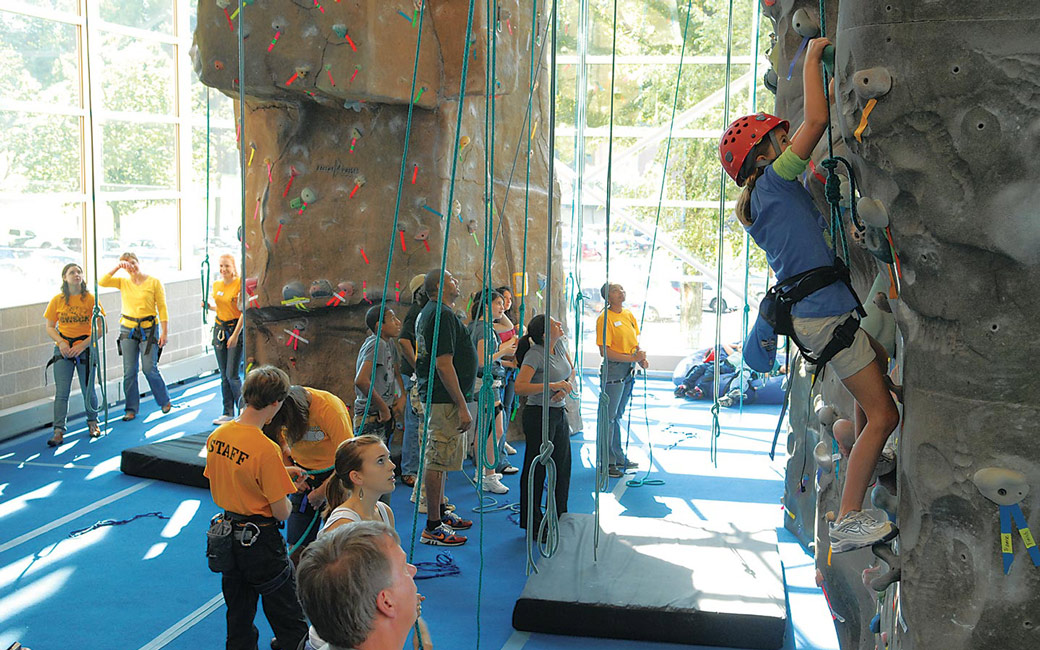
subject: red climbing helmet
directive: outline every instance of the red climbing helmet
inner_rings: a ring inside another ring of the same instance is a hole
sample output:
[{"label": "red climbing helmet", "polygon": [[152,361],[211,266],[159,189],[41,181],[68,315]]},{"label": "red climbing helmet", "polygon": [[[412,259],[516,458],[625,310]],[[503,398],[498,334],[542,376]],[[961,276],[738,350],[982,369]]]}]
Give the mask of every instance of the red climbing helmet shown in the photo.
[{"label": "red climbing helmet", "polygon": [[765,113],[744,116],[733,121],[725,132],[719,144],[719,152],[721,164],[728,175],[739,185],[743,184],[739,176],[740,171],[749,152],[771,131],[778,126],[790,130],[790,123],[775,116]]}]

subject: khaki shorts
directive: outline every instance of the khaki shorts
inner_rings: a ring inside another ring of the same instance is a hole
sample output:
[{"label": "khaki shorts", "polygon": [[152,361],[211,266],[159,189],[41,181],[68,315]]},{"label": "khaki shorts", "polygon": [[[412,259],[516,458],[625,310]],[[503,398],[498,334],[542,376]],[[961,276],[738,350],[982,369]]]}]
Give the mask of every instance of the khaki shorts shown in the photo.
[{"label": "khaki shorts", "polygon": [[459,432],[459,418],[458,409],[455,404],[435,404],[430,405],[429,423],[427,433],[427,445],[425,459],[427,469],[441,472],[461,470],[466,453],[466,445],[467,439],[466,432]]},{"label": "khaki shorts", "polygon": [[[831,317],[813,318],[791,317],[795,332],[801,344],[810,350],[815,358],[832,339],[835,329],[848,318],[852,316],[854,312]],[[875,361],[876,355],[865,331],[858,328],[851,346],[840,351],[829,361],[828,366],[843,380],[853,375]]]}]

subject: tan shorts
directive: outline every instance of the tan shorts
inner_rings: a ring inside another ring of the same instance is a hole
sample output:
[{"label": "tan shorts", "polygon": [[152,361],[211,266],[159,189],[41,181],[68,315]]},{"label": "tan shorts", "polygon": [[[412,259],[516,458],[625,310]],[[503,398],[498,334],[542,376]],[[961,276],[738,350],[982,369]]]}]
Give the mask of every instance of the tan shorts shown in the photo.
[{"label": "tan shorts", "polygon": [[459,418],[458,409],[455,404],[431,404],[430,409],[425,461],[427,469],[441,472],[462,470],[466,451],[467,432],[459,432]]},{"label": "tan shorts", "polygon": [[[842,315],[819,318],[791,317],[795,332],[801,344],[810,350],[815,358],[826,346],[830,342],[836,328],[855,313],[850,312]],[[828,366],[843,380],[855,374],[874,361],[876,355],[864,330],[858,328],[851,346],[840,351],[829,361]]]}]

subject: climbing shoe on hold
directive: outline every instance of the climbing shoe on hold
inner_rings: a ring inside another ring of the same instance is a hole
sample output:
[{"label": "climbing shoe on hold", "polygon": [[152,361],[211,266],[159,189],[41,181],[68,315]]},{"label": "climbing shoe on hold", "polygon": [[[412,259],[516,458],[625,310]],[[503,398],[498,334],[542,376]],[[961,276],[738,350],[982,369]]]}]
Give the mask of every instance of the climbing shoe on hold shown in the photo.
[{"label": "climbing shoe on hold", "polygon": [[878,517],[866,511],[850,511],[836,524],[831,524],[829,535],[832,553],[840,553],[871,546],[877,543],[887,542],[898,535],[898,529],[886,518]]}]

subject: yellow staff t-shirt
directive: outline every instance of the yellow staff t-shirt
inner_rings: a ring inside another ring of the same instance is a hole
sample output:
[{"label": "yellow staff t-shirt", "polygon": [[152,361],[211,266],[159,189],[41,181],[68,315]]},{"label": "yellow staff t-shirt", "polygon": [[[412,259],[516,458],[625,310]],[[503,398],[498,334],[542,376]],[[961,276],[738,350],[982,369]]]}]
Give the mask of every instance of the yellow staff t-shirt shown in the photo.
[{"label": "yellow staff t-shirt", "polygon": [[[122,315],[137,318],[143,318],[158,315],[158,321],[168,321],[167,307],[164,289],[160,281],[153,276],[149,276],[139,285],[129,279],[106,274],[98,281],[101,286],[119,288],[121,295],[122,309]],[[133,328],[139,325],[133,321],[121,319],[120,324],[126,327]]]},{"label": "yellow staff t-shirt", "polygon": [[284,465],[280,449],[276,443],[266,437],[260,428],[232,421],[219,426],[207,439],[207,454],[204,475],[209,479],[211,492],[214,502],[225,510],[242,515],[253,515],[274,516],[270,504],[296,492],[296,488]]},{"label": "yellow staff t-shirt", "polygon": [[237,278],[227,285],[223,280],[218,280],[213,283],[213,298],[216,308],[216,318],[223,322],[235,320],[241,316],[240,306],[241,279]]},{"label": "yellow staff t-shirt", "polygon": [[322,390],[306,387],[310,399],[308,425],[308,429],[303,438],[295,443],[291,448],[293,460],[303,468],[311,470],[322,470],[333,466],[335,462],[335,452],[341,442],[353,437],[353,428],[349,412],[344,402],[337,396]]},{"label": "yellow staff t-shirt", "polygon": [[638,346],[639,325],[637,320],[630,310],[624,308],[619,314],[608,309],[605,314],[601,313],[596,322],[597,346],[604,346],[604,314],[607,318],[606,337],[606,347],[621,354],[631,354]]},{"label": "yellow staff t-shirt", "polygon": [[[70,296],[67,304],[63,294],[58,294],[51,299],[43,315],[46,320],[56,322],[59,333],[70,339],[91,335],[91,321],[95,300],[92,294],[87,293]],[[101,314],[105,313],[102,307]]]}]

